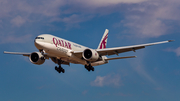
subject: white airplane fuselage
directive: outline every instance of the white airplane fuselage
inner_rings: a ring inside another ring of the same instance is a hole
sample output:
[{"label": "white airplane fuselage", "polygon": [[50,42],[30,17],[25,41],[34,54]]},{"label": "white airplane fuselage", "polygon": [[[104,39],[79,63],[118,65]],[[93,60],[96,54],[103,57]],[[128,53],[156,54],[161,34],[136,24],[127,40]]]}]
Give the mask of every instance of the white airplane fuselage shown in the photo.
[{"label": "white airplane fuselage", "polygon": [[86,47],[70,41],[51,35],[47,34],[43,34],[36,37],[36,38],[34,42],[35,45],[38,50],[44,49],[42,50],[46,51],[44,52],[52,56],[53,57],[57,57],[62,60],[65,61],[72,63],[86,65],[87,63],[86,61],[79,58],[78,58],[71,53],[74,51],[84,51],[86,49],[91,49],[87,47]]}]

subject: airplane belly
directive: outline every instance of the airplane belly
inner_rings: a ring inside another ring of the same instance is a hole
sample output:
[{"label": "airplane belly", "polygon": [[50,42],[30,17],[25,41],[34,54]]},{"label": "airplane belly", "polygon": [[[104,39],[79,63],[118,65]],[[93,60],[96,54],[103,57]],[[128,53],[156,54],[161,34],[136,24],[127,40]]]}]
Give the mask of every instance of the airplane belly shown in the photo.
[{"label": "airplane belly", "polygon": [[56,57],[62,59],[64,61],[77,64],[81,64],[85,65],[86,63],[86,61],[79,58],[75,56],[71,53],[72,50],[64,48],[65,47],[59,47],[61,46],[56,47],[52,44],[48,43],[44,43],[44,46],[42,48],[48,55],[52,57]]},{"label": "airplane belly", "polygon": [[65,57],[62,57],[61,60],[72,63],[77,64],[81,64],[81,62],[76,61],[76,60]]}]

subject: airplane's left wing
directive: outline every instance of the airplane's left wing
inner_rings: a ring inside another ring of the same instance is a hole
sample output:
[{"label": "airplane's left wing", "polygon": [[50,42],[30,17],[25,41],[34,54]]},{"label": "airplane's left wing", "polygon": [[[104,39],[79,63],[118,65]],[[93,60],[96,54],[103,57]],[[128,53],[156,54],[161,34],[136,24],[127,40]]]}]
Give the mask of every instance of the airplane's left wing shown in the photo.
[{"label": "airplane's left wing", "polygon": [[5,54],[13,54],[26,56],[30,56],[31,54],[32,53],[28,53],[16,52],[10,52],[4,51]]},{"label": "airplane's left wing", "polygon": [[126,52],[130,51],[134,51],[135,53],[135,50],[141,49],[147,47],[145,46],[149,46],[159,44],[165,43],[173,41],[174,40],[167,40],[169,41],[164,41],[152,43],[138,45],[128,46],[122,47],[110,48],[100,49],[96,49],[96,50],[99,54],[99,55],[103,56],[104,55],[115,55],[113,54],[119,55],[117,54]]}]

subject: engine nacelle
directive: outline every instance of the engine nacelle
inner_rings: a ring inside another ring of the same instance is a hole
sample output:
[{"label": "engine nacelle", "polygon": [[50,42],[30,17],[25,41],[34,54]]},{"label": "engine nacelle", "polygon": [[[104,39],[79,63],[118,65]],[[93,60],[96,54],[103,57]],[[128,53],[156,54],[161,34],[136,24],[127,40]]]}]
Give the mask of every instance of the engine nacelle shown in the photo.
[{"label": "engine nacelle", "polygon": [[39,52],[35,52],[31,53],[31,55],[29,57],[29,61],[30,59],[31,63],[39,65],[43,64],[45,61],[45,59],[43,55]]},{"label": "engine nacelle", "polygon": [[99,59],[99,53],[98,55],[97,51],[90,49],[85,49],[82,55],[85,60],[90,61],[95,61]]}]

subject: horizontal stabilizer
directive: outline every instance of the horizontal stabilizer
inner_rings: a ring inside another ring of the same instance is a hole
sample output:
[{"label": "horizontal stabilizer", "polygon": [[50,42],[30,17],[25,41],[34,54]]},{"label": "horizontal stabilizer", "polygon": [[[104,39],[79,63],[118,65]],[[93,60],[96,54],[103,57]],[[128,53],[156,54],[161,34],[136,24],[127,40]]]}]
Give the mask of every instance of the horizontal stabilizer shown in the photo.
[{"label": "horizontal stabilizer", "polygon": [[125,57],[121,57],[111,58],[104,59],[106,60],[110,60],[121,59],[132,58],[136,58],[136,56],[129,56]]}]

